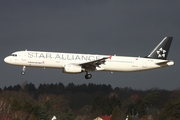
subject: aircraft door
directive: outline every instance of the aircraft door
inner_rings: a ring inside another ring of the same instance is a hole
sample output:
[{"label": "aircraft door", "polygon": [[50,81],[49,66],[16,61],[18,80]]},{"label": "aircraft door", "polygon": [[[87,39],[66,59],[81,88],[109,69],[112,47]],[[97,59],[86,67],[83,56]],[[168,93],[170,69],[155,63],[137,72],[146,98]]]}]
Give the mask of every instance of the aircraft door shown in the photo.
[{"label": "aircraft door", "polygon": [[27,60],[27,58],[26,53],[27,52],[23,53],[19,56],[23,59],[20,60],[25,61]]}]

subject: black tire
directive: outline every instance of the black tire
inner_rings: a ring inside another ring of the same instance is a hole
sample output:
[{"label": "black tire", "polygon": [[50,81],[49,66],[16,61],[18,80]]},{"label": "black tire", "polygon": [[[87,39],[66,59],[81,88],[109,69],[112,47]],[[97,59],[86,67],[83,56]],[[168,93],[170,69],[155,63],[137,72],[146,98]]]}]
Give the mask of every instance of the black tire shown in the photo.
[{"label": "black tire", "polygon": [[91,79],[92,77],[92,75],[90,74],[86,74],[85,77],[87,79]]},{"label": "black tire", "polygon": [[26,73],[23,71],[20,73],[23,75]]}]

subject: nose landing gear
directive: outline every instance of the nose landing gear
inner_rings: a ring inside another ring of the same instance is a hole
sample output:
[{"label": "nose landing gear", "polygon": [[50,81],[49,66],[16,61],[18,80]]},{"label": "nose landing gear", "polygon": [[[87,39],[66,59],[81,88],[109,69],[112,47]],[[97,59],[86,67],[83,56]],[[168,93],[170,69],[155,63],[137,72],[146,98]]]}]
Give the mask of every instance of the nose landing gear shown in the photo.
[{"label": "nose landing gear", "polygon": [[26,66],[24,66],[23,65],[21,74],[24,75],[25,73]]}]

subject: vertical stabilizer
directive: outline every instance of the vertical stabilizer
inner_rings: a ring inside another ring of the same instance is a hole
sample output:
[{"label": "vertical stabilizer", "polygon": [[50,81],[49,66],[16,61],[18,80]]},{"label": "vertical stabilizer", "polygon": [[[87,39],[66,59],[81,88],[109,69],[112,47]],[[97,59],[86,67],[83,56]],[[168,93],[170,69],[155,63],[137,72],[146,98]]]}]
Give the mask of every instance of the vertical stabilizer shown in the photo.
[{"label": "vertical stabilizer", "polygon": [[147,58],[160,59],[164,59],[165,60],[167,58],[168,54],[171,44],[173,37],[165,37],[154,49],[147,57]]}]

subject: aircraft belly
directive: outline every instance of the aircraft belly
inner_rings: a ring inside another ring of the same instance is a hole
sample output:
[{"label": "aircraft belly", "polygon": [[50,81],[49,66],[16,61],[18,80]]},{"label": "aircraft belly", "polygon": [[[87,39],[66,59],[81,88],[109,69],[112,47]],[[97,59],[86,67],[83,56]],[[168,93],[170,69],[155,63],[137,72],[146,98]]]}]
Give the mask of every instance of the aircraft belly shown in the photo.
[{"label": "aircraft belly", "polygon": [[129,63],[128,65],[128,63],[126,64],[118,63],[120,64],[115,63],[111,64],[113,63],[109,64],[106,64],[106,66],[104,66],[106,72],[107,71],[122,72],[131,72],[140,70],[140,67],[137,63],[136,65],[134,64]]}]

